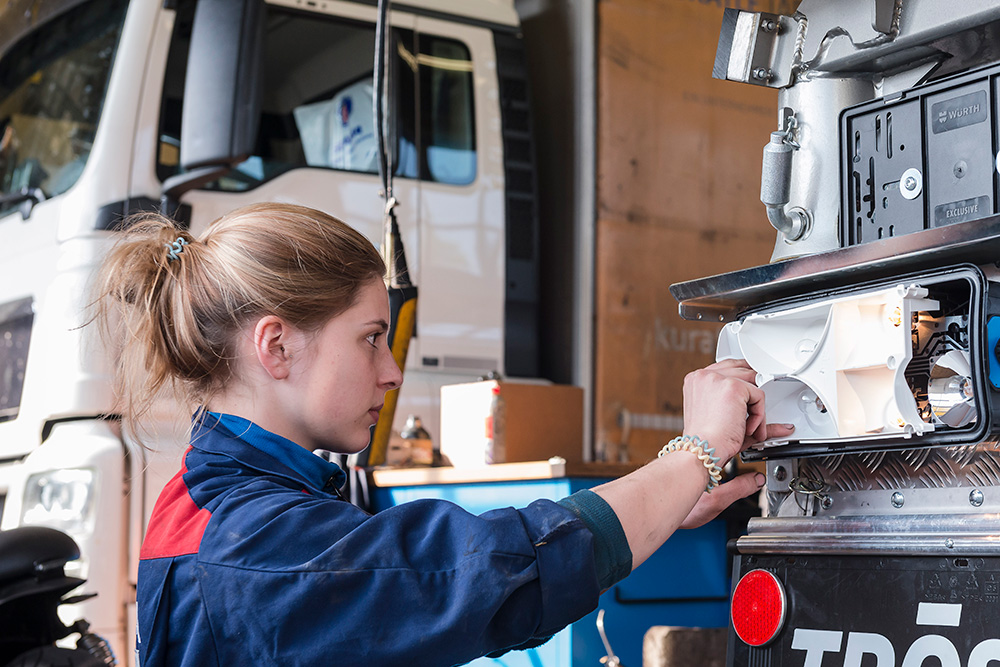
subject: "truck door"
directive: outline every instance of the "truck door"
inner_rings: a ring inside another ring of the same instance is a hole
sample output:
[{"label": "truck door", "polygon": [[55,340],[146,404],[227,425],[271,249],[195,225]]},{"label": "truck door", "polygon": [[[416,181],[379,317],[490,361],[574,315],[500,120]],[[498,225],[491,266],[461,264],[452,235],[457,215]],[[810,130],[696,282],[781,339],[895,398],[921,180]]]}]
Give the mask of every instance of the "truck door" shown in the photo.
[{"label": "truck door", "polygon": [[445,372],[483,372],[503,369],[505,256],[504,147],[501,140],[501,120],[493,32],[482,27],[417,16],[418,87],[420,94],[421,185],[420,216],[423,223],[417,280],[421,293],[418,315],[419,346],[416,360],[426,367]]}]

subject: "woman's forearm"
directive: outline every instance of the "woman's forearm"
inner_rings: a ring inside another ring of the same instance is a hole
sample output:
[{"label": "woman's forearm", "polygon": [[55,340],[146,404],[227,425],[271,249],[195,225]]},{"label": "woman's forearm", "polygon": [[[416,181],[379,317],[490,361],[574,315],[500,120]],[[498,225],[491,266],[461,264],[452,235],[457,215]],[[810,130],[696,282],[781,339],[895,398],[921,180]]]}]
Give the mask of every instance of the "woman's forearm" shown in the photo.
[{"label": "woman's forearm", "polygon": [[608,503],[617,515],[633,555],[633,569],[646,560],[682,523],[705,490],[709,478],[706,468],[696,455],[688,451],[677,451],[655,460],[630,474],[591,489]]}]

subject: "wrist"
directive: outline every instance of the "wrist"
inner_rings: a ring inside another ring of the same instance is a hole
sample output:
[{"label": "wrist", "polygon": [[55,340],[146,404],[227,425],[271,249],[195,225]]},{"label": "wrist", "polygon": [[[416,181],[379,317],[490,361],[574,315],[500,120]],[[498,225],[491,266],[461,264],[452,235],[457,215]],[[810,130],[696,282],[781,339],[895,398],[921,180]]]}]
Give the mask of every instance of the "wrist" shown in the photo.
[{"label": "wrist", "polygon": [[720,464],[720,457],[715,455],[714,449],[710,447],[708,442],[694,435],[683,435],[675,438],[666,444],[658,453],[658,457],[662,457],[667,454],[679,451],[687,451],[694,455],[700,462],[708,475],[708,481],[705,492],[710,492],[716,486],[721,483],[722,471]]},{"label": "wrist", "polygon": [[684,429],[683,434],[692,434],[692,436],[708,443],[706,446],[711,447],[714,451],[714,455],[719,458],[718,464],[720,468],[725,468],[729,461],[739,455],[740,445],[734,446],[732,435],[727,436],[725,430],[720,432],[710,427],[693,430]]}]

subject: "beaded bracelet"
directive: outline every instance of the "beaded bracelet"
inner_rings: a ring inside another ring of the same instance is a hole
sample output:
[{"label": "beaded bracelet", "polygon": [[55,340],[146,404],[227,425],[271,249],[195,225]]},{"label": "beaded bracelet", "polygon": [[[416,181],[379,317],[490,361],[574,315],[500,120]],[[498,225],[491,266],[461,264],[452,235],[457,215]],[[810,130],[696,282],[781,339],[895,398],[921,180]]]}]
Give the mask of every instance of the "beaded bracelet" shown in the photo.
[{"label": "beaded bracelet", "polygon": [[714,449],[708,447],[708,442],[696,436],[683,435],[675,437],[660,450],[657,457],[661,457],[668,453],[680,450],[685,450],[694,453],[703,463],[709,474],[709,481],[705,491],[710,493],[713,488],[721,483],[722,471],[719,466],[720,457],[714,455]]}]

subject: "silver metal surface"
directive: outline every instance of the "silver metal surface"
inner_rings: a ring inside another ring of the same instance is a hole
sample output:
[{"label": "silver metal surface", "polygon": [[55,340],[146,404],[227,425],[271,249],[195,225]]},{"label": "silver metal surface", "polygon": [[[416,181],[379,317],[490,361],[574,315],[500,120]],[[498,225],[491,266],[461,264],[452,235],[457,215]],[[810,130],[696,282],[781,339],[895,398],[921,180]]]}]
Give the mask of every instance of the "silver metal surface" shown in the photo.
[{"label": "silver metal surface", "polygon": [[797,476],[798,464],[797,459],[780,459],[768,461],[768,490],[785,491],[788,487],[789,480]]},{"label": "silver metal surface", "polygon": [[865,244],[772,263],[728,273],[675,284],[670,287],[671,294],[680,302],[679,311],[682,317],[693,320],[732,321],[747,310],[779,299],[854,285],[864,281],[887,278],[919,270],[928,270],[961,263],[992,264],[1000,258],[1000,215],[982,219],[959,223]]},{"label": "silver metal surface", "polygon": [[[817,457],[799,460],[799,477],[823,481],[830,493],[843,492],[876,491],[883,492],[953,488],[965,488],[966,497],[970,488],[1000,487],[1000,448],[995,441],[977,445],[929,448],[892,452],[877,452]],[[908,492],[907,502],[915,493]]]},{"label": "silver metal surface", "polygon": [[846,555],[850,554],[881,555],[945,555],[956,552],[966,556],[981,556],[1000,555],[1000,513],[981,513],[972,515],[932,514],[889,517],[881,516],[860,516],[845,518],[751,518],[749,525],[749,534],[739,539],[738,548],[741,553],[784,553]]},{"label": "silver metal surface", "polygon": [[890,34],[896,26],[898,21],[898,16],[897,9],[902,10],[902,3],[895,0],[873,0],[872,27],[879,32]]},{"label": "silver metal surface", "polygon": [[717,56],[716,67],[720,67],[719,72],[713,67],[713,76],[733,81],[773,87],[783,87],[790,83],[793,55],[800,27],[799,23],[790,17],[756,12],[731,10],[737,14],[732,24],[731,42],[720,37],[720,52]]},{"label": "silver metal surface", "polygon": [[760,201],[765,205],[768,220],[779,234],[779,239],[783,238],[788,241],[795,241],[807,234],[811,227],[812,214],[800,207],[793,207],[786,212],[785,208],[789,201],[792,173],[793,152],[801,147],[794,138],[798,122],[794,114],[789,114],[784,120],[786,129],[771,133],[770,141],[765,146],[763,152]]},{"label": "silver metal surface", "polygon": [[922,191],[923,180],[921,172],[915,168],[909,168],[903,172],[900,181],[900,192],[903,197],[908,200],[915,199]]},{"label": "silver metal surface", "polygon": [[[946,512],[956,515],[991,513],[1000,514],[1000,446],[995,441],[975,445],[931,448],[892,452],[878,452],[768,461],[767,468],[768,515],[774,517],[804,517],[897,516],[901,514],[936,514]],[[786,470],[795,470],[796,476],[790,480],[778,480],[776,473],[779,466]],[[828,497],[832,503],[828,506],[821,501]],[[1000,537],[1000,523],[996,530]]]},{"label": "silver metal surface", "polygon": [[883,32],[872,26],[872,0],[850,0],[834,2],[827,0],[802,0],[797,13],[804,16],[807,26],[802,42],[802,60],[810,72],[829,72],[885,71],[909,62],[914,62],[933,54],[937,50],[933,42],[1000,20],[1000,5],[993,0],[964,0],[950,3],[939,0],[897,0],[893,13],[888,18],[888,24],[880,24],[888,29]]},{"label": "silver metal surface", "polygon": [[840,169],[839,116],[842,109],[871,99],[874,95],[874,87],[871,79],[853,78],[818,78],[799,82],[792,86],[779,90],[778,109],[789,108],[793,110],[796,126],[793,134],[798,147],[791,156],[791,173],[789,177],[788,209],[800,209],[806,212],[809,219],[809,229],[796,236],[778,234],[771,260],[829,251],[840,247],[839,229],[840,191]]},{"label": "silver metal surface", "polygon": [[968,353],[963,350],[951,350],[935,361],[930,370],[928,393],[928,399],[935,421],[956,428],[964,426],[974,421],[978,417],[973,387],[971,366]]},{"label": "silver metal surface", "polygon": [[599,610],[596,621],[596,625],[600,636],[605,648],[607,655],[600,660],[607,667],[621,667],[620,659],[615,655],[605,632],[604,621],[605,610],[603,608]]}]

